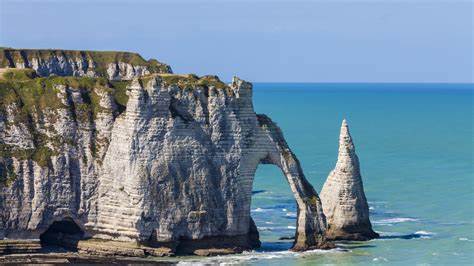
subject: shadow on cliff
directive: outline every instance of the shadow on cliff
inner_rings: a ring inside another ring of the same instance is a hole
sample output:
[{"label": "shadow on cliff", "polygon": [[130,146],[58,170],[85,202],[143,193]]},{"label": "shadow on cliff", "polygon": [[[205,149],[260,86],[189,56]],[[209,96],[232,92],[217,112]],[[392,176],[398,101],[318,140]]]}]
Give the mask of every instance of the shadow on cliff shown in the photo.
[{"label": "shadow on cliff", "polygon": [[57,221],[53,222],[44,233],[40,235],[40,239],[41,245],[45,250],[54,249],[55,247],[59,247],[67,249],[71,251],[77,251],[78,241],[84,238],[84,231],[71,219],[63,219],[65,220]]}]

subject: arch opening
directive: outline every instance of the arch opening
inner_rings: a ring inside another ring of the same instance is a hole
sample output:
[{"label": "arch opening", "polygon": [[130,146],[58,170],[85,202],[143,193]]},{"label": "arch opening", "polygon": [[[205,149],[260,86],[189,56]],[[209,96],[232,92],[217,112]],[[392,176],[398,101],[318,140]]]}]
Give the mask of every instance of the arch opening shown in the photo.
[{"label": "arch opening", "polygon": [[260,240],[262,244],[261,248],[266,251],[281,251],[290,249],[292,247],[296,233],[297,215],[297,206],[295,198],[281,169],[276,165],[262,162],[258,164],[254,177],[252,188],[251,207],[251,217],[258,228]]},{"label": "arch opening", "polygon": [[40,242],[43,247],[50,246],[63,247],[72,250],[77,250],[77,245],[79,240],[83,239],[85,233],[71,218],[67,218],[62,220],[53,222],[44,233],[40,235]]}]

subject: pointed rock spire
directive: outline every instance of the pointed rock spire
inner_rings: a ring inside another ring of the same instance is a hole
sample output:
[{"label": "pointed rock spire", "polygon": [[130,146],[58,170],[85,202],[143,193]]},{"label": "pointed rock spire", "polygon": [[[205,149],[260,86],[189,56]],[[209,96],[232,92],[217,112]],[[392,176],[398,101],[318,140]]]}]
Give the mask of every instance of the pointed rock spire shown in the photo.
[{"label": "pointed rock spire", "polygon": [[339,151],[338,158],[335,169],[329,175],[320,194],[323,210],[327,220],[328,228],[326,235],[327,239],[342,240],[367,240],[379,237],[379,235],[373,231],[369,218],[369,210],[363,187],[363,183],[360,173],[359,162],[346,120],[344,119],[342,123],[339,140]]}]

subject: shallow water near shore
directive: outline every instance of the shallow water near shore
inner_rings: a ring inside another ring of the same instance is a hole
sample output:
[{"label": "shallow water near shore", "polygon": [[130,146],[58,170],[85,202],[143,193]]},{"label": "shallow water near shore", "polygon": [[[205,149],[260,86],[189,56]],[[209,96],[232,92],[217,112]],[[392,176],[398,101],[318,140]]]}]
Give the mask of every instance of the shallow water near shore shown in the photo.
[{"label": "shallow water near shore", "polygon": [[383,237],[367,242],[339,243],[336,250],[298,253],[287,251],[292,241],[283,241],[278,238],[294,235],[296,219],[296,205],[285,179],[277,167],[260,165],[255,178],[251,213],[257,224],[263,245],[260,250],[237,255],[206,258],[183,258],[179,264],[212,263],[311,265],[318,263],[365,264],[369,263],[414,264],[474,264],[474,240],[473,99],[473,84],[322,84],[256,83],[254,87],[254,106],[257,113],[266,113],[281,127],[289,144],[301,162],[306,176],[319,192],[329,172],[336,163],[340,124],[343,118],[347,118],[360,160],[365,190],[369,203],[373,227]]}]

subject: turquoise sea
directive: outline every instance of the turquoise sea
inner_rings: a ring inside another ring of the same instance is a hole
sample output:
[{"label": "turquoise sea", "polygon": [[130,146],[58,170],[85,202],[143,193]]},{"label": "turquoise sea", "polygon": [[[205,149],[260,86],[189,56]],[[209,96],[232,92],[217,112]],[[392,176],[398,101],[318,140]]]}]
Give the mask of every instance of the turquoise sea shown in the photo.
[{"label": "turquoise sea", "polygon": [[256,83],[254,87],[254,107],[257,112],[269,115],[282,129],[287,141],[301,162],[306,176],[319,192],[330,170],[334,167],[337,156],[339,130],[342,119],[347,118],[360,160],[365,190],[369,203],[373,228],[383,236],[376,240],[354,243],[340,243],[337,250],[296,253],[286,251],[292,244],[278,239],[283,236],[292,236],[295,230],[296,204],[284,177],[276,166],[260,165],[255,178],[251,213],[257,224],[263,245],[260,250],[237,255],[198,259],[187,259],[180,263],[232,263],[258,265],[370,264],[442,264],[447,265],[474,264],[474,163],[473,159],[474,141],[474,84],[314,84],[292,83]]}]

